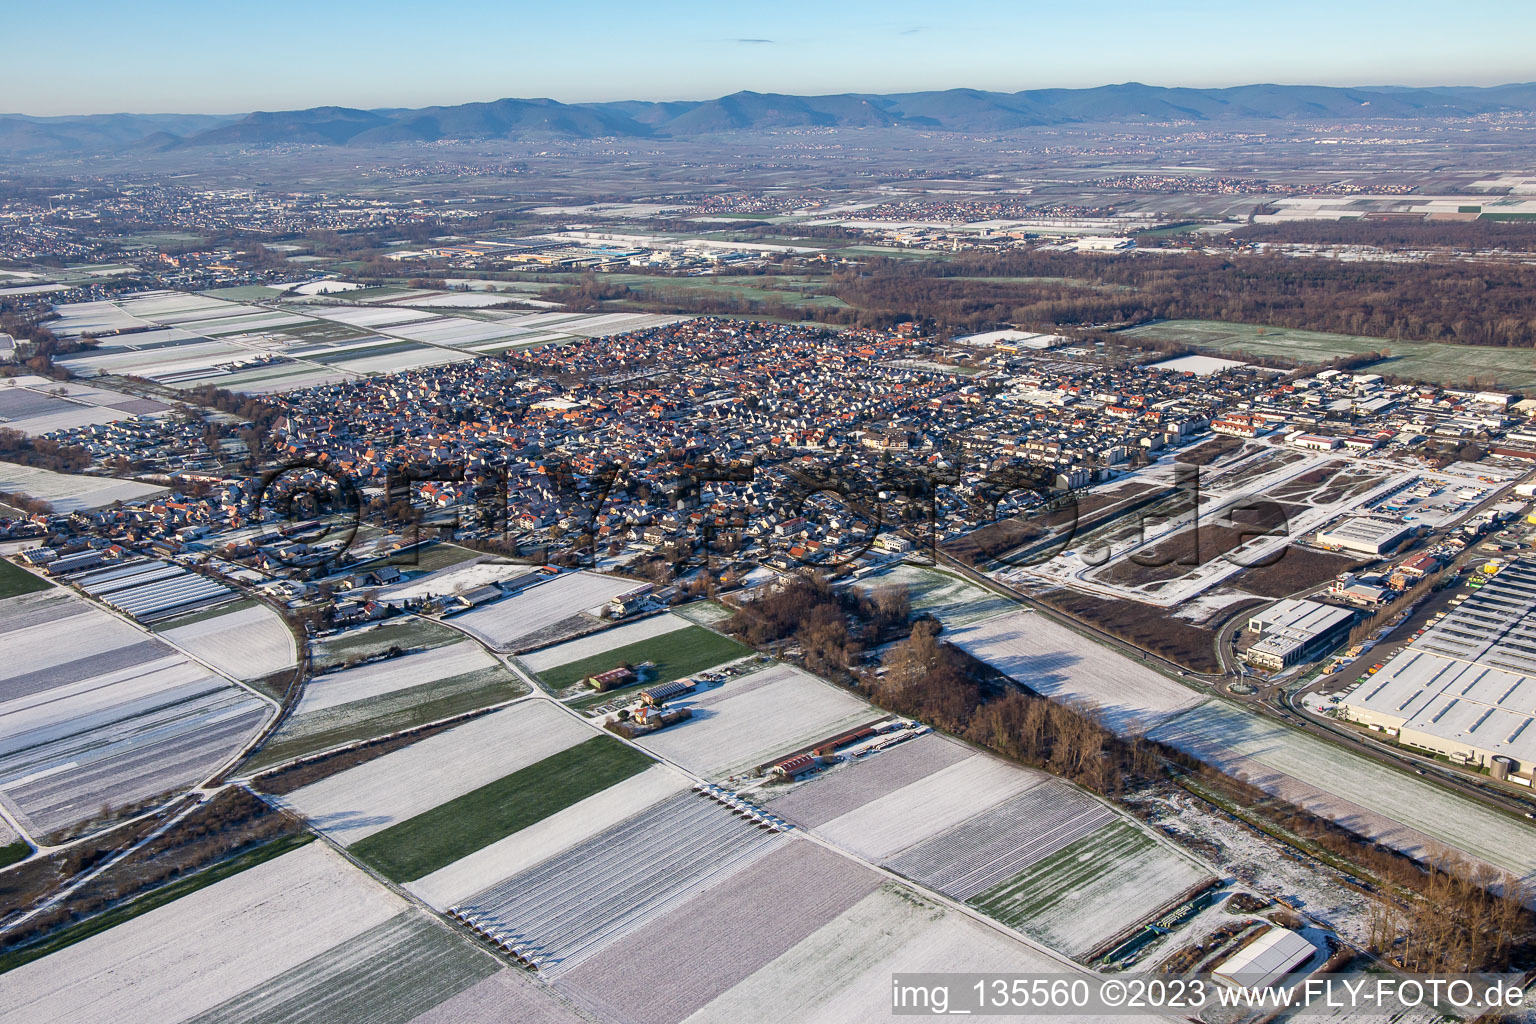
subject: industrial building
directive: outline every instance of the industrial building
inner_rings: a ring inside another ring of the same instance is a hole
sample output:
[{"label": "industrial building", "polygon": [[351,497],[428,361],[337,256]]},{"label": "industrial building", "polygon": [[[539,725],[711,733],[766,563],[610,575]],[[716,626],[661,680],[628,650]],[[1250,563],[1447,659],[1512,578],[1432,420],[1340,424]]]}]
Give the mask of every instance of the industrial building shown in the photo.
[{"label": "industrial building", "polygon": [[1249,628],[1260,634],[1260,639],[1247,650],[1245,660],[1254,667],[1275,671],[1312,658],[1336,646],[1344,640],[1355,618],[1353,610],[1306,600],[1286,599],[1249,618]]},{"label": "industrial building", "polygon": [[1528,786],[1536,766],[1536,562],[1524,560],[1511,563],[1415,641],[1386,662],[1382,669],[1340,703],[1349,720],[1395,735],[1400,742],[1445,756],[1459,763],[1486,767],[1494,776]]},{"label": "industrial building", "polygon": [[1350,517],[1330,528],[1318,532],[1316,539],[1319,546],[1377,556],[1391,550],[1416,530],[1414,526],[1390,519],[1371,517]]}]

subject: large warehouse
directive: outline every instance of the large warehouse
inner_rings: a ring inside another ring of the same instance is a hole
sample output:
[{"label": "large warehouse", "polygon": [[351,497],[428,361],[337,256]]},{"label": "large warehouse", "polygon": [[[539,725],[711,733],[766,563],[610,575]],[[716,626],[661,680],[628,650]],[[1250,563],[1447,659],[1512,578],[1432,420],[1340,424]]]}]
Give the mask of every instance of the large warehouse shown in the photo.
[{"label": "large warehouse", "polygon": [[1245,661],[1257,667],[1274,671],[1311,658],[1336,646],[1345,639],[1355,618],[1354,611],[1314,601],[1288,599],[1271,606],[1263,612],[1250,617],[1249,628],[1260,634],[1260,639],[1245,653]]},{"label": "large warehouse", "polygon": [[1372,555],[1380,555],[1389,551],[1415,530],[1414,526],[1390,519],[1371,517],[1352,517],[1318,533],[1315,538],[1320,546]]},{"label": "large warehouse", "polygon": [[1350,720],[1395,733],[1400,742],[1445,755],[1458,762],[1487,767],[1492,775],[1529,786],[1536,763],[1536,562],[1522,560],[1510,564],[1421,637],[1385,663],[1384,667],[1341,702]]}]

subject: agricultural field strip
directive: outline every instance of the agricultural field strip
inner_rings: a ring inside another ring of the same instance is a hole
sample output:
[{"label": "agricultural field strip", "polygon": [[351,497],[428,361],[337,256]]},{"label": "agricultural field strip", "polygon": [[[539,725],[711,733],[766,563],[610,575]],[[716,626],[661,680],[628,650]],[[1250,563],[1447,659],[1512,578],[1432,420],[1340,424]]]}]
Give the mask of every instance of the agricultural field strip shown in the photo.
[{"label": "agricultural field strip", "polygon": [[590,1019],[561,1000],[550,987],[528,977],[525,971],[508,966],[411,1020],[407,1024],[591,1024]]},{"label": "agricultural field strip", "polygon": [[1052,777],[979,753],[835,818],[814,830],[822,838],[871,861],[884,862],[921,842],[1035,786],[1044,783]]},{"label": "agricultural field strip", "polygon": [[162,635],[168,640],[227,675],[242,679],[255,679],[295,666],[297,662],[297,650],[292,632],[278,614],[265,605],[255,605],[164,631]]},{"label": "agricultural field strip", "polygon": [[692,719],[638,740],[644,747],[698,775],[712,778],[736,775],[802,747],[885,717],[883,713],[853,696],[792,666],[777,665],[739,677],[717,690],[706,691],[699,699],[686,699],[674,703],[699,709]]},{"label": "agricultural field strip", "polygon": [[[774,850],[731,875],[727,884],[718,884],[623,936],[562,976],[558,986],[602,1020],[623,1020],[632,1024],[674,1024],[732,987],[885,884],[882,875],[834,851],[804,840],[777,844]],[[613,986],[613,978],[627,979],[624,987]]]},{"label": "agricultural field strip", "polygon": [[884,865],[962,902],[1118,818],[1112,810],[1053,781],[1033,788],[912,847]]},{"label": "agricultural field strip", "polygon": [[463,640],[450,645],[316,676],[307,683],[302,697],[294,711],[297,717],[353,702],[381,696],[404,688],[428,683],[483,669],[499,667],[499,663],[473,641]]},{"label": "agricultural field strip", "polygon": [[[870,894],[683,1020],[685,1024],[737,1024],[748,1019],[758,1024],[881,1024],[890,1020],[891,978],[893,973],[946,972],[963,963],[968,971],[1017,975],[1063,973],[1063,963],[1007,935],[936,904],[897,884],[888,884]],[[1124,1018],[1072,1017],[1088,1024],[1107,1024]]]},{"label": "agricultural field strip", "polygon": [[298,790],[281,799],[284,805],[304,816],[341,845],[349,845],[594,736],[595,730],[549,701],[537,697],[513,705]]},{"label": "agricultural field strip", "polygon": [[558,977],[610,942],[688,900],[791,838],[767,831],[702,795],[689,792],[669,798],[540,864],[474,896],[454,908],[490,932],[508,934],[536,960],[546,977]]},{"label": "agricultural field strip", "polygon": [[[133,802],[197,780],[233,754],[270,712],[269,704],[136,628],[59,590],[36,597],[10,599],[27,624],[0,635],[0,661],[21,672],[0,682],[0,726],[0,778],[11,810],[30,828],[48,831],[89,817],[104,803]],[[60,617],[38,621],[39,614],[56,611]],[[47,658],[73,659],[50,665]]]},{"label": "agricultural field strip", "polygon": [[536,673],[593,657],[615,649],[687,628],[692,625],[689,621],[671,613],[666,613],[616,627],[526,654],[518,659],[528,671]]},{"label": "agricultural field strip", "polygon": [[637,588],[636,582],[584,572],[565,574],[533,586],[520,593],[463,613],[455,618],[455,625],[473,634],[499,650],[508,650],[521,640],[571,617],[606,604],[612,598]]},{"label": "agricultural field strip", "polygon": [[321,843],[307,844],[5,974],[6,1003],[15,1019],[81,1022],[111,1020],[118,1024],[175,1024],[207,1011],[235,995],[260,986],[317,955],[338,946],[399,914],[408,905]]},{"label": "agricultural field strip", "polygon": [[1006,925],[1073,956],[1082,956],[1152,913],[1197,883],[1212,878],[1208,872],[1128,821],[1120,820],[1080,839],[967,901],[971,906]]},{"label": "agricultural field strip", "polygon": [[1106,725],[1120,733],[1140,733],[1175,714],[1197,706],[1205,699],[1201,694],[1084,637],[1036,612],[1018,612],[957,630],[948,637],[949,642],[1035,692],[1058,701],[1087,703],[1096,707]]},{"label": "agricultural field strip", "polygon": [[442,911],[516,875],[591,838],[631,816],[690,788],[691,780],[666,765],[656,764],[636,774],[404,886],[430,906]]},{"label": "agricultural field strip", "polygon": [[594,734],[587,740],[557,752],[353,844],[350,852],[391,880],[400,883],[421,878],[637,773],[654,764],[650,756],[605,734]]},{"label": "agricultural field strip", "polygon": [[57,513],[99,510],[118,500],[131,501],[167,493],[167,488],[130,480],[63,473],[7,462],[0,462],[0,490],[25,494],[50,503]]},{"label": "agricultural field strip", "polygon": [[[1246,760],[1312,791],[1304,801],[1313,810],[1336,819],[1352,820],[1390,845],[1411,846],[1414,838],[1393,837],[1393,825],[1399,825],[1520,877],[1536,877],[1536,828],[1418,778],[1321,739],[1270,721],[1226,701],[1213,700],[1160,726],[1151,737],[1253,778],[1254,783],[1270,792],[1284,782],[1253,771],[1241,771]],[[1293,790],[1287,798],[1295,800],[1298,794]]]},{"label": "agricultural field strip", "polygon": [[261,1024],[277,1020],[288,1024],[381,1024],[385,1021],[404,1022],[499,971],[503,965],[496,958],[428,914],[413,907],[310,959],[188,1020],[183,1024]]},{"label": "agricultural field strip", "polygon": [[4,794],[38,832],[49,832],[92,817],[105,805],[131,804],[200,782],[251,740],[270,713],[267,705],[230,687],[209,692],[171,695],[179,699],[143,711],[129,720],[113,715],[110,720],[68,723],[77,732],[33,744],[18,756],[0,759],[0,773],[21,776],[8,783]]},{"label": "agricultural field strip", "polygon": [[753,798],[765,800],[772,813],[802,826],[813,829],[841,815],[972,756],[975,752],[961,743],[936,733],[929,733],[875,753],[829,772],[820,773],[784,792],[768,789],[753,792]]}]

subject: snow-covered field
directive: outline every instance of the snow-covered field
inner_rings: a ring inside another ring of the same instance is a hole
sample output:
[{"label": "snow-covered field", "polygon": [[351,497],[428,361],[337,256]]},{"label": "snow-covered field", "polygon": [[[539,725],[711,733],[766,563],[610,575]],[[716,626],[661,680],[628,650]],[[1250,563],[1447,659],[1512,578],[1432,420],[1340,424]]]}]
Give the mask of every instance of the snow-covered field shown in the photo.
[{"label": "snow-covered field", "polygon": [[380,589],[375,596],[380,600],[394,602],[419,598],[459,594],[492,583],[512,580],[531,574],[530,566],[484,561],[477,561],[468,565],[454,566],[419,577],[407,582]]},{"label": "snow-covered field", "polygon": [[711,778],[733,777],[819,740],[885,717],[883,713],[853,696],[792,666],[778,665],[736,678],[723,686],[673,703],[693,708],[695,717],[642,739],[641,745],[697,774]]},{"label": "snow-covered field", "polygon": [[[621,1020],[635,1024],[675,1024],[771,962],[881,886],[880,875],[810,843],[792,840],[777,843],[765,854],[671,910],[618,939],[557,980],[556,985],[603,1020]],[[620,989],[611,982],[617,976],[629,982]]]},{"label": "snow-covered field", "polygon": [[1151,737],[1188,751],[1260,787],[1322,815],[1333,818],[1403,851],[1418,854],[1439,843],[1522,877],[1536,876],[1536,828],[1446,791],[1433,784],[1326,741],[1266,719],[1229,702],[1213,700],[1160,726]]},{"label": "snow-covered field", "polygon": [[51,590],[0,601],[0,792],[26,828],[45,834],[91,818],[105,805],[130,804],[203,779],[248,741],[275,709],[155,639],[65,591]]},{"label": "snow-covered field", "polygon": [[629,817],[690,788],[688,778],[663,765],[656,765],[582,800],[407,885],[410,891],[440,911],[601,833]]},{"label": "snow-covered field", "polygon": [[300,789],[285,798],[285,802],[342,845],[351,844],[594,736],[596,732],[547,700],[535,699],[508,707]]},{"label": "snow-covered field", "polygon": [[785,791],[774,789],[756,791],[753,799],[767,799],[773,813],[803,826],[814,828],[974,755],[972,748],[936,733],[928,733],[831,771],[817,775]]},{"label": "snow-covered field", "polygon": [[654,616],[533,652],[519,659],[526,668],[536,673],[595,656],[602,653],[689,627],[692,623],[680,616],[669,613]]},{"label": "snow-covered field", "polygon": [[718,802],[695,792],[684,792],[653,805],[585,841],[468,898],[455,908],[486,931],[518,935],[533,951],[540,973],[557,978],[610,944],[683,905],[714,885],[726,885],[732,875],[783,845],[800,841],[784,834],[766,831]]},{"label": "snow-covered field", "polygon": [[1048,776],[978,753],[829,821],[816,830],[821,836],[870,860],[882,861],[1046,780]]},{"label": "snow-covered field", "polygon": [[448,646],[401,656],[317,676],[309,681],[294,714],[301,716],[346,704],[378,697],[406,688],[426,684],[479,670],[496,668],[499,664],[475,642],[467,639]]},{"label": "snow-covered field", "polygon": [[980,622],[1018,608],[1016,603],[948,573],[920,566],[898,564],[863,578],[857,585],[866,592],[887,585],[908,587],[913,611],[917,613],[931,613],[948,629]]},{"label": "snow-covered field", "polygon": [[8,973],[3,984],[6,1015],[12,1019],[63,1022],[115,1021],[119,1024],[173,1024],[206,1012],[405,911],[407,903],[371,880],[322,843],[314,842],[230,877]]},{"label": "snow-covered field", "polygon": [[992,917],[1065,953],[1081,957],[1107,942],[1212,876],[1192,861],[1154,839],[1132,822],[1120,819],[1067,846],[969,900],[971,905]]},{"label": "snow-covered field", "polygon": [[1192,708],[1204,699],[1200,694],[1035,612],[1019,612],[953,631],[945,639],[1037,693],[1059,701],[1095,705],[1108,727],[1123,733],[1142,732],[1175,713]]},{"label": "snow-covered field", "polygon": [[58,430],[117,421],[132,415],[167,411],[169,407],[162,403],[133,397],[76,382],[61,383],[47,378],[27,375],[8,379],[0,389],[0,427],[21,432],[33,437]]},{"label": "snow-covered field", "polygon": [[297,655],[293,634],[278,614],[263,603],[166,630],[162,635],[172,643],[234,678],[252,680],[296,666]]},{"label": "snow-covered field", "polygon": [[7,462],[0,462],[0,490],[25,494],[50,503],[56,512],[92,511],[105,507],[119,500],[126,502],[166,493],[166,488],[112,477],[90,476],[63,473]]},{"label": "snow-covered field", "polygon": [[636,589],[639,585],[633,581],[583,571],[563,574],[516,594],[466,612],[452,619],[454,624],[473,633],[498,650],[514,650],[522,642],[553,629],[566,620],[598,610],[612,598]]},{"label": "snow-covered field", "polygon": [[[685,1018],[686,1024],[734,1024],[745,1019],[764,1024],[877,1024],[891,1020],[891,975],[897,973],[971,971],[1029,975],[1071,973],[1071,965],[930,901],[904,887],[890,883],[860,900],[771,961]],[[1088,1022],[1106,1019],[1081,1016],[1072,1020]]]}]

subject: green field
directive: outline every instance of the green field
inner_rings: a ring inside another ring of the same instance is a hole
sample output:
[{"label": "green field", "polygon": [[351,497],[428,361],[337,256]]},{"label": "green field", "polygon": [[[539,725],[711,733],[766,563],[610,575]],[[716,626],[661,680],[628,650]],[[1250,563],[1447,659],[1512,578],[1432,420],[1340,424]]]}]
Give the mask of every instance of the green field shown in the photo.
[{"label": "green field", "polygon": [[0,867],[5,867],[25,859],[33,851],[25,840],[18,840],[0,848]]},{"label": "green field", "polygon": [[48,589],[52,584],[7,561],[0,560],[0,599]]},{"label": "green field", "polygon": [[[611,669],[622,663],[637,665],[649,661],[655,663],[655,670],[645,681],[644,685],[654,685],[671,681],[750,654],[749,648],[700,626],[692,625],[679,630],[620,647],[539,673],[541,680],[553,689],[562,690],[578,684],[588,676]],[[602,695],[606,700],[619,690]]]},{"label": "green field", "polygon": [[328,365],[340,364],[351,361],[385,355],[411,351],[425,352],[431,350],[427,347],[408,340],[386,342],[333,352],[313,354],[300,352],[296,353],[307,360]]},{"label": "green field", "polygon": [[608,736],[595,737],[361,840],[350,848],[350,852],[391,880],[400,883],[419,879],[644,770],[654,763],[647,755]]},{"label": "green field", "polygon": [[1301,363],[1325,363],[1338,356],[1386,350],[1390,357],[1370,367],[1374,372],[1454,385],[1465,385],[1471,377],[1480,382],[1491,379],[1496,387],[1521,391],[1536,386],[1536,360],[1529,349],[1501,348],[1399,340],[1298,330],[1289,328],[1200,320],[1168,320],[1135,327],[1119,333],[1128,337],[1177,342],[1227,355],[1246,354],[1277,357]]},{"label": "green field", "polygon": [[1038,929],[1031,926],[1060,906],[1070,906],[1072,893],[1096,890],[1099,885],[1156,848],[1156,842],[1124,821],[1117,821],[1074,842],[1009,879],[973,897],[968,903],[993,919],[1027,934],[1038,934]]}]

